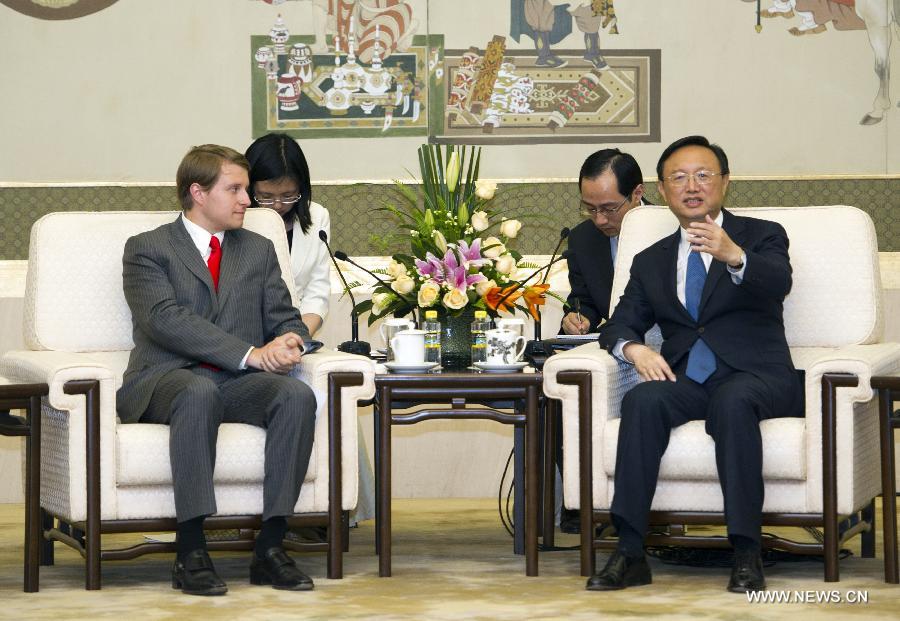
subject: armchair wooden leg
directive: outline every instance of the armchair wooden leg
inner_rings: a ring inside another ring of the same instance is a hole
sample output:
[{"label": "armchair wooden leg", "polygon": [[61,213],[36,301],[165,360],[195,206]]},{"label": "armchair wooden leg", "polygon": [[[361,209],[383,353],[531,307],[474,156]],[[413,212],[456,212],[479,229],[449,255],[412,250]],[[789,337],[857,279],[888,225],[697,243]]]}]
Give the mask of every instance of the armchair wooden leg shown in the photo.
[{"label": "armchair wooden leg", "polygon": [[362,373],[354,372],[329,373],[328,392],[329,440],[329,487],[327,576],[330,580],[343,578],[342,556],[345,549],[345,523],[343,518],[345,514],[342,510],[343,493],[342,478],[342,427],[341,423],[342,403],[342,387],[361,386],[364,380]]},{"label": "armchair wooden leg", "polygon": [[841,387],[856,387],[859,381],[856,375],[831,373],[825,373],[822,377],[821,397],[822,409],[822,443],[823,499],[825,582],[839,582],[838,546],[839,542],[837,506],[836,445],[836,388]]},{"label": "armchair wooden leg", "polygon": [[582,576],[591,576],[595,569],[593,501],[592,442],[592,403],[591,374],[587,371],[562,371],[557,376],[557,381],[564,385],[576,385],[579,389],[578,407],[579,411],[579,461],[580,503],[581,572]]}]

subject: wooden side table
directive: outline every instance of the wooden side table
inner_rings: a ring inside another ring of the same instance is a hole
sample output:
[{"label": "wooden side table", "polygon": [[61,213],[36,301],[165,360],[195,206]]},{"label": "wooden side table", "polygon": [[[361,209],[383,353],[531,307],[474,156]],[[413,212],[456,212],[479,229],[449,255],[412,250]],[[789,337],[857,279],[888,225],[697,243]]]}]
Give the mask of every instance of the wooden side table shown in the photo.
[{"label": "wooden side table", "polygon": [[7,436],[26,436],[25,499],[24,592],[37,592],[39,588],[39,571],[41,539],[42,539],[40,513],[40,473],[41,463],[40,438],[41,397],[48,395],[48,384],[12,384],[0,377],[0,409],[24,409],[26,414],[25,419],[12,416],[5,412],[0,413],[0,434]]},{"label": "wooden side table", "polygon": [[[376,528],[379,540],[379,576],[391,576],[391,425],[409,425],[428,420],[443,419],[485,419],[525,427],[525,504],[524,520],[526,576],[538,576],[538,555],[537,530],[539,515],[539,400],[543,378],[541,373],[494,374],[464,371],[427,374],[376,374],[375,381],[379,432],[376,438],[376,466],[378,521]],[[400,414],[394,413],[392,404],[397,401],[430,404],[450,403],[448,408],[432,409],[426,408]],[[510,413],[479,405],[467,407],[467,402],[477,404],[505,401],[523,402],[523,407]]]},{"label": "wooden side table", "polygon": [[893,403],[900,400],[900,376],[880,376],[871,378],[871,387],[877,391],[879,399],[879,420],[881,455],[882,485],[883,519],[883,537],[885,576],[885,582],[896,584],[900,583],[900,574],[898,568],[896,488],[896,479],[894,453],[894,430],[900,427],[900,411],[893,412]]}]

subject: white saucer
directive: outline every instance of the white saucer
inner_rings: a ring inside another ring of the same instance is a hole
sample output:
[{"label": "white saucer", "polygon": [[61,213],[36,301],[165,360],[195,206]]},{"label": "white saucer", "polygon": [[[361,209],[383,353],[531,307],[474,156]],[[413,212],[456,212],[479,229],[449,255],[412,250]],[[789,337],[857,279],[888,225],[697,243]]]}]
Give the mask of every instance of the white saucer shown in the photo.
[{"label": "white saucer", "polygon": [[501,363],[477,362],[473,363],[475,367],[485,372],[500,373],[510,373],[517,372],[527,367],[529,363],[525,361],[521,361],[509,364]]},{"label": "white saucer", "polygon": [[425,373],[439,366],[439,364],[431,362],[419,363],[401,363],[391,361],[393,362],[385,362],[384,365],[387,369],[394,372],[413,373]]}]

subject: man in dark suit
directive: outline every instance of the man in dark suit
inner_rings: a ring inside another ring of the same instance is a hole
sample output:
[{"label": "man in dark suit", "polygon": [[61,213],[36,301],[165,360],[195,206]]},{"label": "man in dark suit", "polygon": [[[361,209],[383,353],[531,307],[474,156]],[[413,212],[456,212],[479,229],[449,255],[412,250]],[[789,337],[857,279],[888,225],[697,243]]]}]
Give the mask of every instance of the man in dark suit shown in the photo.
[{"label": "man in dark suit", "polygon": [[615,148],[601,150],[591,154],[584,162],[579,173],[579,186],[581,197],[581,211],[586,220],[573,228],[568,238],[569,255],[567,259],[571,292],[567,300],[568,313],[562,318],[561,331],[567,334],[585,334],[596,331],[601,321],[607,318],[613,277],[613,266],[619,231],[623,217],[631,208],[641,203],[644,190],[642,172],[634,157]]},{"label": "man in dark suit", "polygon": [[247,193],[249,166],[244,156],[224,146],[206,145],[190,149],[177,171],[177,190],[184,211],[176,221],[127,240],[123,260],[124,292],[132,314],[134,345],[117,401],[121,421],[169,424],[170,451],[177,520],[177,557],[173,570],[173,587],[194,595],[220,595],[228,591],[208,556],[202,521],[216,511],[213,478],[218,427],[221,422],[241,422],[266,428],[263,520],[250,568],[250,582],[291,590],[313,589],[313,582],[295,566],[282,547],[287,515],[292,515],[308,465],[314,433],[316,400],[309,386],[285,375],[301,358],[308,332],[296,313],[281,275],[273,245],[267,238],[241,228],[250,200]]},{"label": "man in dark suit", "polygon": [[[600,330],[599,343],[617,358],[634,365],[643,381],[625,395],[622,404],[611,514],[619,535],[618,547],[602,571],[588,579],[588,590],[609,590],[651,583],[651,573],[642,549],[661,461],[672,429],[691,420],[705,420],[706,431],[714,440],[729,539],[735,550],[735,561],[727,590],[742,592],[765,589],[760,553],[761,517],[763,500],[762,451],[759,421],[770,417],[802,415],[802,387],[791,360],[783,325],[783,301],[792,284],[787,235],[779,224],[733,215],[721,209],[729,181],[728,160],[723,150],[700,136],[689,136],[673,143],[664,151],[657,166],[660,191],[681,224],[679,230],[638,254],[633,261],[629,283],[611,318]],[[660,326],[664,340],[660,354],[642,344],[643,334],[656,323]]]}]

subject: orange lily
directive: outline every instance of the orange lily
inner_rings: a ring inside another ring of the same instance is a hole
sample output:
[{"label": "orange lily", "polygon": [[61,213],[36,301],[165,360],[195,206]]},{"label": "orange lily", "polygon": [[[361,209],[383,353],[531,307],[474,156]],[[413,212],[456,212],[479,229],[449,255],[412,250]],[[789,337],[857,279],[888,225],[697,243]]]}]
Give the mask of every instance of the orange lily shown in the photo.
[{"label": "orange lily", "polygon": [[546,300],[545,296],[545,292],[549,289],[550,285],[545,283],[535,285],[526,287],[523,296],[527,306],[528,311],[535,320],[539,322],[538,312],[537,307],[545,304]]},{"label": "orange lily", "polygon": [[514,302],[522,295],[522,291],[516,291],[520,285],[516,284],[504,288],[496,287],[489,289],[485,295],[484,299],[489,308],[496,312],[507,311],[512,313],[514,306]]}]

